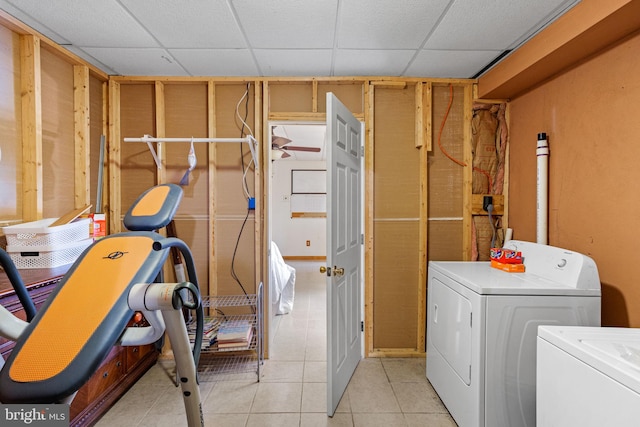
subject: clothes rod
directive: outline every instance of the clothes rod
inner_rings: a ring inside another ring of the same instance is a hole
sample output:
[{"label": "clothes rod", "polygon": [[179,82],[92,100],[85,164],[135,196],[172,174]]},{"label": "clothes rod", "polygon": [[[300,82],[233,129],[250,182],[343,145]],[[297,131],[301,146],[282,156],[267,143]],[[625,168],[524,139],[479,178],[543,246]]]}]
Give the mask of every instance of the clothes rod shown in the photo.
[{"label": "clothes rod", "polygon": [[258,164],[256,160],[256,151],[257,141],[252,135],[242,138],[196,138],[192,137],[186,138],[157,138],[149,135],[145,135],[142,137],[135,138],[129,137],[124,138],[124,142],[145,142],[147,145],[153,157],[158,169],[162,168],[160,160],[157,155],[155,149],[151,143],[156,142],[191,142],[198,143],[202,142],[215,143],[242,143],[246,142],[248,144],[256,170],[258,169]]},{"label": "clothes rod", "polygon": [[225,142],[234,143],[249,142],[256,140],[251,136],[243,138],[163,138],[147,137],[145,136],[140,138],[124,138],[124,142],[195,142],[199,143],[202,142]]}]

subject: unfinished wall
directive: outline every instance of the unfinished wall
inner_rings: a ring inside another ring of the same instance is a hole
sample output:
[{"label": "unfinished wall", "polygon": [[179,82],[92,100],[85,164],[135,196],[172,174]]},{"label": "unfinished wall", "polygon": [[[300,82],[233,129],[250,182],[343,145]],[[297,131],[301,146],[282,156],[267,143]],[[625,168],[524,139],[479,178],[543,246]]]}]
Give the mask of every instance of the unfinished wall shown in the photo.
[{"label": "unfinished wall", "polygon": [[[253,166],[249,166],[250,154],[246,145],[237,143],[195,143],[194,148],[198,163],[183,187],[184,195],[175,220],[177,236],[190,246],[195,261],[198,279],[203,295],[243,294],[238,281],[247,293],[255,293],[254,211],[249,212],[243,182],[244,171],[249,168],[246,180],[250,194],[254,197]],[[141,137],[146,134],[159,137],[176,138],[204,138],[208,137],[239,138],[242,126],[236,116],[236,107],[243,96],[249,103],[241,103],[238,112],[251,128],[255,128],[253,116],[254,96],[253,84],[245,97],[247,86],[244,82],[214,84],[206,81],[174,82],[151,81],[125,82],[120,85],[120,134],[122,138]],[[158,169],[146,144],[139,142],[121,142],[120,172],[122,185],[119,191],[122,216],[140,194],[157,183],[180,183],[188,167],[189,142],[171,142],[154,144],[164,162],[163,169]]]},{"label": "unfinished wall", "polygon": [[[100,161],[100,143],[101,135],[106,135],[106,109],[106,83],[94,77],[90,77],[89,83],[90,99],[90,113],[89,117],[90,123],[90,185],[90,200],[94,207],[93,211],[97,211],[98,205],[96,198],[97,197],[99,165]],[[102,200],[103,208],[103,214],[108,206],[108,192],[104,187],[107,180],[107,173],[106,168],[103,171],[103,186]],[[106,141],[105,139],[104,156],[103,163],[106,158]]]},{"label": "unfinished wall", "polygon": [[510,180],[509,226],[514,229],[514,239],[535,240],[536,172],[535,146],[537,133],[547,132],[551,154],[549,162],[549,243],[587,254],[597,262],[602,284],[602,325],[607,326],[625,326],[640,327],[640,284],[634,262],[637,257],[637,243],[640,239],[639,215],[640,197],[634,189],[640,176],[637,160],[640,156],[638,117],[640,113],[640,86],[637,79],[640,74],[640,35],[636,33],[608,50],[580,64],[511,102]]},{"label": "unfinished wall", "polygon": [[71,210],[95,202],[95,191],[89,189],[97,187],[97,167],[91,167],[91,145],[99,145],[99,134],[104,132],[104,100],[102,86],[107,76],[47,39],[32,34],[27,27],[22,28],[20,23],[13,22],[5,26],[4,13],[0,12],[0,225],[36,220],[45,217],[58,217]]},{"label": "unfinished wall", "polygon": [[403,88],[375,87],[374,118],[373,122],[374,134],[374,234],[373,293],[375,295],[373,317],[374,324],[373,349],[416,349],[418,332],[418,302],[420,261],[418,255],[419,242],[421,189],[420,182],[420,156],[415,144],[415,85],[408,85]]},{"label": "unfinished wall", "polygon": [[[255,242],[255,210],[248,210],[248,197],[256,197],[254,178],[255,165],[250,164],[251,155],[246,144],[224,143],[217,143],[216,147],[214,192],[215,196],[215,225],[214,238],[216,243],[213,259],[216,263],[217,279],[215,294],[223,295],[227,294],[236,295],[243,293],[242,287],[248,293],[255,293],[257,289],[256,270],[260,268],[256,263],[256,254],[259,250]],[[240,116],[247,124],[255,136],[257,129],[254,112],[255,104],[255,84],[238,83],[216,84],[215,97],[216,137],[237,138],[249,134],[249,129],[242,130]],[[247,197],[243,189],[244,174],[246,170]]]},{"label": "unfinished wall", "polygon": [[[464,122],[464,87],[456,86],[451,88],[447,85],[440,85],[433,88],[433,104],[432,108],[433,124],[433,140],[432,149],[428,156],[428,215],[429,219],[428,232],[428,254],[429,260],[441,261],[446,260],[463,260],[463,166],[450,159],[447,155],[460,162],[465,162],[463,128],[469,124]],[[451,101],[451,109],[447,108]]]},{"label": "unfinished wall", "polygon": [[75,141],[74,136],[74,98],[73,65],[61,58],[46,50],[42,50],[41,54],[42,104],[42,146],[43,168],[43,217],[48,218],[59,217],[73,208],[75,191],[74,182]]},{"label": "unfinished wall", "polygon": [[6,223],[19,220],[22,216],[22,181],[21,176],[22,172],[21,131],[21,116],[20,105],[17,101],[20,96],[20,68],[19,39],[18,35],[0,25],[0,73],[2,77],[0,81],[0,134],[2,138],[0,142],[0,147],[2,158],[0,162],[0,218]]}]

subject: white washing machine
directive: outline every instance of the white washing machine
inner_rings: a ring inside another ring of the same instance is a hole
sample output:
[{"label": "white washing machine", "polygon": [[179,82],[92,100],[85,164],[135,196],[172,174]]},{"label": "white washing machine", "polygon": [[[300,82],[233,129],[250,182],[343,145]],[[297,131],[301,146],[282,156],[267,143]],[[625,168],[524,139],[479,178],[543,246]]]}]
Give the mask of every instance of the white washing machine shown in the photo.
[{"label": "white washing machine", "polygon": [[601,294],[599,276],[594,261],[585,255],[555,247],[520,241],[510,241],[505,247],[522,252],[526,269],[525,273],[508,273],[491,267],[489,262],[429,262],[427,312],[428,310],[426,375],[459,427],[534,427],[536,423],[536,340],[538,325],[573,325],[600,326]]},{"label": "white washing machine", "polygon": [[640,425],[640,329],[542,326],[538,330],[537,365],[537,421],[539,427],[600,427],[604,426],[629,427]]}]

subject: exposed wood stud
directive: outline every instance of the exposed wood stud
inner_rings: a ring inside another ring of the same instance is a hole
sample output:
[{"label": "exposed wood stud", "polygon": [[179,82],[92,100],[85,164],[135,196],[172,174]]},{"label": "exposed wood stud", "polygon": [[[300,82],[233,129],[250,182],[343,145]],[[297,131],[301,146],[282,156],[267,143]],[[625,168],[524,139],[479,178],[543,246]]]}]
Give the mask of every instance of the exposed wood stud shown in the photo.
[{"label": "exposed wood stud", "polygon": [[[257,293],[259,283],[263,281],[261,268],[262,262],[261,253],[265,253],[266,243],[262,238],[263,232],[262,226],[263,222],[263,212],[264,198],[263,200],[262,172],[265,166],[262,160],[265,151],[260,148],[268,144],[259,144],[256,150],[256,164],[254,166],[254,195],[255,199],[254,218],[254,247],[258,249],[254,253],[254,264],[255,266],[254,275],[255,292]],[[259,125],[262,117],[262,108],[263,104],[262,99],[262,86],[260,80],[253,81],[254,89],[254,122],[251,128],[254,129],[254,137],[258,142],[262,142],[262,129]]]},{"label": "exposed wood stud", "polygon": [[41,77],[40,54],[40,38],[24,34],[20,39],[21,72],[22,138],[22,157],[23,161],[22,178],[22,188],[23,192],[22,217],[24,221],[33,221],[43,218],[43,196],[42,192],[43,184],[42,131]]},{"label": "exposed wood stud", "polygon": [[[156,136],[158,138],[166,137],[166,116],[165,93],[165,87],[164,82],[156,81],[154,85],[155,89],[155,108]],[[162,142],[156,142],[156,152],[162,166],[160,169],[156,168],[156,184],[166,183],[166,144]]]},{"label": "exposed wood stud", "polygon": [[417,352],[422,353],[426,351],[426,308],[428,253],[428,155],[431,145],[429,139],[427,139],[430,135],[427,131],[426,123],[428,118],[432,116],[432,106],[431,87],[429,83],[421,84],[416,85],[421,87],[416,90],[416,96],[417,104],[421,107],[416,109],[416,123],[420,122],[420,136],[423,140],[419,148],[420,152],[420,202],[419,241],[418,245],[419,251],[419,265],[417,289],[417,318],[418,320],[416,341],[417,345]]},{"label": "exposed wood stud", "polygon": [[120,110],[120,84],[113,80],[109,80],[109,131],[108,145],[109,171],[109,196],[110,204],[108,212],[109,216],[109,232],[113,234],[121,231],[121,221],[120,221],[122,209],[121,204],[121,171],[120,167],[121,163],[121,135],[120,131],[121,127]]},{"label": "exposed wood stud", "polygon": [[425,134],[426,142],[426,148],[428,152],[432,151],[433,147],[433,124],[432,126],[433,109],[432,82],[426,82],[423,91],[423,105],[427,105],[429,107],[424,109],[423,114],[423,118],[426,135]]},{"label": "exposed wood stud", "polygon": [[470,143],[471,139],[472,99],[472,85],[464,85],[463,122],[463,161],[466,165],[463,169],[463,181],[462,185],[463,201],[463,260],[467,261],[471,260],[472,246],[472,208],[471,197],[472,193],[473,165],[473,160]]},{"label": "exposed wood stud", "polygon": [[318,81],[314,79],[312,82],[312,112],[317,113],[318,111]]},{"label": "exposed wood stud", "polygon": [[[216,245],[217,241],[216,228],[217,207],[216,198],[216,143],[208,143],[208,173],[209,217],[209,273],[208,288],[206,291],[208,295],[217,295],[217,278],[218,272],[217,267],[217,263],[210,260],[216,260]],[[216,95],[216,86],[214,81],[210,80],[207,84],[207,127],[208,137],[212,138],[216,138],[216,109],[215,105]]]},{"label": "exposed wood stud", "polygon": [[365,345],[365,355],[370,356],[374,349],[374,277],[373,273],[374,269],[374,152],[374,86],[365,83],[365,107],[364,109],[366,118],[365,123],[365,155],[364,162],[365,166],[364,175],[364,205],[365,252],[364,259],[364,279],[365,287],[364,291],[365,331],[364,335]]},{"label": "exposed wood stud", "polygon": [[91,176],[90,172],[91,168],[90,147],[90,102],[89,79],[89,70],[87,66],[77,65],[73,67],[74,71],[74,120],[75,138],[74,197],[74,209],[90,204],[90,182]]},{"label": "exposed wood stud", "polygon": [[[103,182],[102,186],[103,202],[103,213],[108,212],[111,203],[109,199],[109,177],[111,172],[109,169],[109,152],[108,148],[109,134],[109,84],[106,82],[102,82],[102,132],[105,137],[105,150],[103,162]],[[109,230],[107,229],[107,234],[109,234]],[[107,224],[109,223],[107,218]]]}]

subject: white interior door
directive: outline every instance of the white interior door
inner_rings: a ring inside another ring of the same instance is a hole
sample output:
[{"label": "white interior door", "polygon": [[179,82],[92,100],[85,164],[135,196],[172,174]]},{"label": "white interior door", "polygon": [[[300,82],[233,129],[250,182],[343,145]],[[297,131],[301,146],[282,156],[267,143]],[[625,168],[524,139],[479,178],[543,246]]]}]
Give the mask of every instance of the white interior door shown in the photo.
[{"label": "white interior door", "polygon": [[327,93],[327,185],[327,273],[327,415],[333,416],[340,400],[362,356],[361,344],[362,340],[361,322],[362,240],[362,210],[361,206],[362,176],[362,125],[340,101],[331,93]]}]

